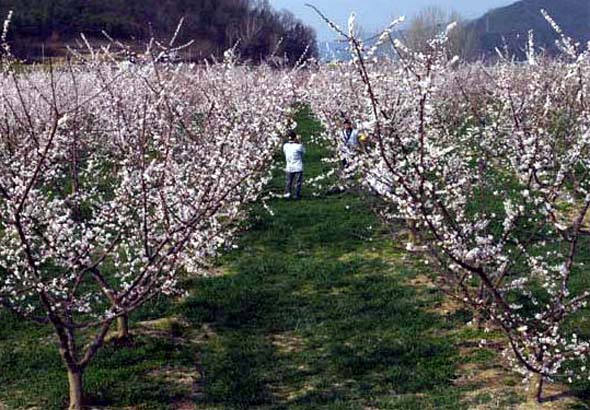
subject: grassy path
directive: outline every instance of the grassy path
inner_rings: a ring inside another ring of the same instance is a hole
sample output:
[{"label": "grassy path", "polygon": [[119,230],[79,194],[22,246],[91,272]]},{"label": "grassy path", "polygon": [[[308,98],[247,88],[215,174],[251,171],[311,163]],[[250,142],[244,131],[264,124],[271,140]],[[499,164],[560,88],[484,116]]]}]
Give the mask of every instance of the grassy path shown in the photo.
[{"label": "grassy path", "polygon": [[207,322],[214,331],[213,339],[204,346],[203,357],[206,379],[204,400],[198,408],[326,409],[407,408],[433,408],[444,404],[448,408],[461,408],[453,405],[457,398],[450,387],[454,372],[455,351],[441,333],[450,323],[423,309],[414,289],[402,284],[408,273],[384,262],[391,255],[383,244],[367,249],[367,240],[372,234],[365,229],[372,222],[362,204],[351,198],[344,197],[274,205],[278,214],[272,219],[260,219],[246,239],[242,250],[232,255],[227,276],[202,282],[198,294],[187,301],[181,312],[195,327]]},{"label": "grassy path", "polygon": [[[313,198],[307,190],[301,202],[275,200],[270,204],[276,213],[273,217],[261,209],[254,209],[249,230],[239,242],[239,248],[219,260],[219,276],[189,282],[191,296],[176,304],[162,300],[138,312],[133,318],[137,335],[133,348],[106,347],[86,373],[86,388],[93,402],[103,408],[209,410],[257,409],[262,410],[324,410],[462,409],[461,390],[454,385],[459,361],[463,360],[448,333],[461,325],[461,317],[439,315],[431,308],[442,300],[438,291],[409,284],[417,272],[398,254],[362,200],[347,194]],[[66,388],[62,369],[50,332],[0,313],[0,401],[9,409],[36,408],[46,410],[63,408]],[[321,151],[311,149],[307,158],[306,177],[312,177],[321,171]],[[314,132],[312,122],[303,118],[300,124],[304,136]],[[283,179],[279,174],[270,189],[279,190]],[[175,319],[152,321],[163,316]]]},{"label": "grassy path", "polygon": [[[339,409],[460,409],[458,391],[452,386],[458,354],[444,334],[455,325],[452,319],[441,317],[427,309],[438,301],[438,293],[419,292],[408,284],[413,274],[378,227],[378,223],[361,200],[349,195],[334,195],[311,200],[308,189],[301,202],[278,200],[270,203],[276,214],[272,216],[261,210],[254,212],[251,228],[241,241],[239,250],[228,255],[223,262],[226,272],[224,276],[199,282],[195,294],[181,307],[181,313],[196,329],[206,324],[213,334],[202,350],[202,362],[205,378],[204,393],[196,404],[198,409]],[[306,177],[313,177],[320,171],[322,151],[311,149],[306,159]],[[313,132],[311,122],[299,121],[304,135]],[[272,189],[281,190],[282,177],[277,177]]]}]

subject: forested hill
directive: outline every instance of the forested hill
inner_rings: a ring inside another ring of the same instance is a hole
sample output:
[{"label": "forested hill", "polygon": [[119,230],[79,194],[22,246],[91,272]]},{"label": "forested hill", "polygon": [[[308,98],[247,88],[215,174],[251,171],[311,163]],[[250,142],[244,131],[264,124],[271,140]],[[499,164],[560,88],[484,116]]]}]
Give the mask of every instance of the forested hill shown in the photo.
[{"label": "forested hill", "polygon": [[[309,55],[317,55],[315,32],[287,12],[278,12],[272,9],[267,1],[231,0],[0,0],[0,16],[7,16],[9,9],[14,11],[9,37],[13,51],[18,57],[30,59],[65,54],[65,44],[74,44],[81,32],[97,41],[104,40],[103,30],[118,39],[141,44],[153,36],[157,38],[170,38],[181,18],[185,18],[179,41],[192,39],[196,42],[185,52],[185,57],[196,59],[218,56],[238,42],[238,49],[242,58],[259,61],[273,54],[288,57],[291,62],[298,60],[310,44]],[[278,50],[276,45],[283,39]]]},{"label": "forested hill", "polygon": [[533,30],[536,45],[555,52],[555,41],[558,37],[553,29],[539,11],[544,8],[561,27],[566,35],[583,44],[590,40],[590,0],[522,0],[506,7],[494,9],[471,23],[471,27],[476,31],[479,42],[479,51],[489,54],[497,47],[501,50],[505,43],[513,54],[520,55],[526,44],[529,30]]}]

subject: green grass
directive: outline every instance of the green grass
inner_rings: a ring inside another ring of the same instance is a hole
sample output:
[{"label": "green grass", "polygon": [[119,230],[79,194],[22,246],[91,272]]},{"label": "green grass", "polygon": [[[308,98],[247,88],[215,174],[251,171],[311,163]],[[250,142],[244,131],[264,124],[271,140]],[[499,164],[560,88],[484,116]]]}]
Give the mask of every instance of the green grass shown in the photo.
[{"label": "green grass", "polygon": [[345,195],[322,199],[273,203],[277,215],[271,218],[261,213],[255,214],[252,229],[243,239],[241,249],[225,258],[232,273],[225,277],[201,281],[195,294],[182,305],[181,311],[195,328],[207,323],[215,329],[216,336],[204,349],[204,367],[210,387],[199,408],[326,409],[363,409],[370,405],[383,409],[411,408],[408,403],[415,403],[417,408],[429,405],[438,408],[459,409],[457,392],[452,387],[457,353],[444,333],[455,324],[423,310],[428,301],[417,296],[416,290],[404,284],[412,272],[384,261],[399,259],[390,250],[388,241],[370,241],[377,235],[367,228],[377,223],[360,200]]},{"label": "green grass", "polygon": [[[107,346],[86,371],[85,388],[92,404],[109,409],[174,409],[181,402],[194,402],[197,409],[212,410],[256,409],[261,410],[390,410],[467,409],[460,401],[464,391],[454,385],[459,363],[492,361],[494,355],[482,350],[469,359],[459,356],[457,339],[479,337],[469,330],[456,332],[469,318],[462,312],[442,317],[432,308],[444,298],[436,289],[421,289],[408,284],[419,272],[416,264],[396,249],[362,198],[349,194],[315,196],[307,188],[301,201],[271,200],[274,217],[258,206],[252,210],[248,231],[237,241],[239,248],[219,258],[218,265],[224,276],[187,280],[190,296],[178,303],[162,299],[140,309],[130,319],[137,330],[137,322],[175,316],[182,325],[169,326],[171,331],[139,332],[132,347]],[[23,409],[32,406],[45,410],[63,409],[66,403],[65,375],[51,330],[21,321],[0,311],[0,401],[9,409]],[[317,147],[308,147],[306,177],[315,177],[323,168],[320,160],[325,153]],[[299,118],[300,132],[305,136],[318,131],[316,123],[306,117]],[[280,192],[284,179],[279,169],[269,189]]]}]

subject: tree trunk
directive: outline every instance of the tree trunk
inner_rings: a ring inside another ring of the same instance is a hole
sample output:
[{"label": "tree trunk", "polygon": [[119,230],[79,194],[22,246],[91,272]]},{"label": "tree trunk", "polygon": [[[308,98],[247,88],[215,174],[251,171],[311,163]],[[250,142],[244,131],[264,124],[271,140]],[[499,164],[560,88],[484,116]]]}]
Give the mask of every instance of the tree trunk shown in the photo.
[{"label": "tree trunk", "polygon": [[534,374],[531,378],[527,396],[527,400],[530,402],[540,403],[542,401],[542,397],[544,382],[544,377],[538,374]]},{"label": "tree trunk", "polygon": [[[477,310],[475,310],[472,322],[472,326],[477,329],[483,329],[485,322],[483,315]],[[480,300],[484,301],[484,305],[488,307],[488,301],[489,297],[488,296],[483,282],[481,282],[478,289],[477,298]]]},{"label": "tree trunk", "polygon": [[120,340],[128,340],[130,337],[128,315],[124,315],[117,318],[117,330],[116,335],[115,337]]},{"label": "tree trunk", "polygon": [[69,391],[69,410],[83,410],[83,385],[82,381],[83,371],[80,369],[68,369]]},{"label": "tree trunk", "polygon": [[407,220],[408,230],[408,238],[410,243],[414,246],[419,244],[417,233],[417,231],[416,224],[414,220],[409,219]]}]

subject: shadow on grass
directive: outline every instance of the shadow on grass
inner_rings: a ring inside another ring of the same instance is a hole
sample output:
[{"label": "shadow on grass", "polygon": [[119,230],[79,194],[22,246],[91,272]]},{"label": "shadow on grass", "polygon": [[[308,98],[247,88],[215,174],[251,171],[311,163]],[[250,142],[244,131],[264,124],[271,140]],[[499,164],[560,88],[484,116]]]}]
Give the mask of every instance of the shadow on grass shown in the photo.
[{"label": "shadow on grass", "polygon": [[458,392],[452,386],[458,354],[443,333],[454,324],[420,307],[428,301],[418,297],[416,290],[404,284],[412,272],[395,264],[389,251],[391,244],[384,241],[370,242],[376,237],[368,227],[376,223],[360,201],[342,195],[337,199],[274,203],[276,217],[258,215],[257,221],[242,242],[244,248],[228,257],[233,275],[199,281],[195,293],[179,310],[197,328],[209,323],[217,335],[203,346],[204,394],[198,399],[198,408],[323,409],[413,409],[433,408],[458,409]]}]

